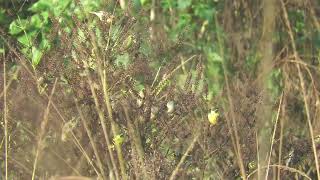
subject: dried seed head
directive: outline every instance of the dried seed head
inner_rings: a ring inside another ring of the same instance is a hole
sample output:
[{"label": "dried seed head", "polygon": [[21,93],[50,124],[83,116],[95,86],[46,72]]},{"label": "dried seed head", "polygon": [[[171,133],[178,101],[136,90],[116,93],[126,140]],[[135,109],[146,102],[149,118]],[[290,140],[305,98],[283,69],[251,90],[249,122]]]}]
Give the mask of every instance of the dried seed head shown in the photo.
[{"label": "dried seed head", "polygon": [[151,114],[150,118],[153,119],[155,118],[157,113],[159,112],[159,108],[155,106],[152,106],[151,109]]}]

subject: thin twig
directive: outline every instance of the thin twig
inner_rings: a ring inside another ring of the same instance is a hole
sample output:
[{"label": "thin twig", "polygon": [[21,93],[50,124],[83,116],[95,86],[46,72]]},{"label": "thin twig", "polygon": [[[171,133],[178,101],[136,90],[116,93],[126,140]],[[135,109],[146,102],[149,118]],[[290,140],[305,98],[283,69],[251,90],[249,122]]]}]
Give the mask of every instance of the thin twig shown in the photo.
[{"label": "thin twig", "polygon": [[153,87],[155,82],[156,82],[159,75],[160,69],[161,71],[161,66],[160,66],[153,81],[151,87]]}]

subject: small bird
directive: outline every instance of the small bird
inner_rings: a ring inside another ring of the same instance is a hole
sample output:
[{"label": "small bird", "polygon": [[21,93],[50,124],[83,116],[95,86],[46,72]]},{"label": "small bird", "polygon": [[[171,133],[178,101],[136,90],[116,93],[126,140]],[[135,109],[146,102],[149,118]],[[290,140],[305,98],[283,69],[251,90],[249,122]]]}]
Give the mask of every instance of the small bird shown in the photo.
[{"label": "small bird", "polygon": [[172,113],[174,110],[174,101],[169,101],[166,106],[167,106],[167,111],[168,113]]},{"label": "small bird", "polygon": [[97,12],[89,12],[92,14],[96,15],[100,20],[101,22],[107,15],[107,13],[103,11],[99,11]]},{"label": "small bird", "polygon": [[208,119],[211,124],[212,125],[216,125],[217,123],[218,118],[219,116],[219,112],[218,114],[217,110],[211,110],[209,114],[208,112]]},{"label": "small bird", "polygon": [[100,19],[98,20],[102,21],[106,20],[107,23],[112,23],[114,21],[115,17],[107,12],[103,11],[100,11],[96,12],[89,12],[94,15],[95,15]]}]

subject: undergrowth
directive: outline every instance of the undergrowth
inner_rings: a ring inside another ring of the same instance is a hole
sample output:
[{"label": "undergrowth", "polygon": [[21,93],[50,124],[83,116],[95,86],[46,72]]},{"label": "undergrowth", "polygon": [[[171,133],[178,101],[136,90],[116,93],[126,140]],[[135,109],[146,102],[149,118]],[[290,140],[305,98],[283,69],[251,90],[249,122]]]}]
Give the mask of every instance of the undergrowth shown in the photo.
[{"label": "undergrowth", "polygon": [[1,130],[0,148],[2,152],[0,159],[0,179],[177,179],[301,179],[319,179],[319,113],[319,85],[318,44],[312,42],[318,41],[317,3],[312,1],[304,3],[271,0],[261,1],[191,1],[132,1],[112,1],[111,5],[99,12],[99,4],[87,5],[80,1],[67,1],[56,9],[49,5],[44,6],[41,0],[29,8],[35,19],[40,18],[43,22],[37,21],[19,16],[7,29],[0,28],[2,49],[1,54]]}]

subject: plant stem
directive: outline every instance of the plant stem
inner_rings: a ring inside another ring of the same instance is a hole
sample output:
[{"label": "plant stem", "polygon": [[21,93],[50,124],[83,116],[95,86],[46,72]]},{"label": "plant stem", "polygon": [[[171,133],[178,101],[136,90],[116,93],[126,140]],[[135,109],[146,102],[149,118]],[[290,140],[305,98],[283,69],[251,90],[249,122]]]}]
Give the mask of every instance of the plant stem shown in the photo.
[{"label": "plant stem", "polygon": [[5,145],[5,179],[8,180],[8,127],[7,110],[7,97],[6,80],[6,66],[5,59],[3,59],[3,79],[4,83],[3,88],[4,100],[3,98],[4,104],[4,110],[3,108],[4,114],[4,127]]}]

